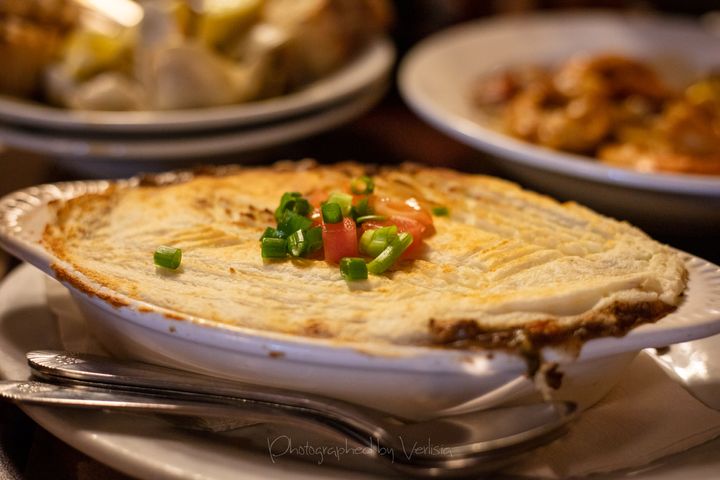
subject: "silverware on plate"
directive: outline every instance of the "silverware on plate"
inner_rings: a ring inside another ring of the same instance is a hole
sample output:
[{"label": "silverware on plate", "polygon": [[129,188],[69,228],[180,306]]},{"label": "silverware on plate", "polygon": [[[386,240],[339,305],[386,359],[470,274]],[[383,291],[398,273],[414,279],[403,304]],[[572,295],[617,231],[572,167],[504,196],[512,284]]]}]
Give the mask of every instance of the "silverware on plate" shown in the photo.
[{"label": "silverware on plate", "polygon": [[[575,405],[569,401],[506,407],[416,422],[411,422],[371,409],[332,399],[291,391],[234,382],[158,366],[91,355],[46,351],[36,351],[26,354],[34,377],[29,381],[0,381],[0,398],[17,403],[163,414],[177,416],[240,420],[242,424],[267,423],[295,426],[346,444],[361,447],[363,453],[384,461],[396,470],[422,476],[463,475],[494,470],[514,460],[519,455],[546,443],[562,434],[567,424],[575,415]],[[426,446],[410,456],[393,454],[418,444]]]}]

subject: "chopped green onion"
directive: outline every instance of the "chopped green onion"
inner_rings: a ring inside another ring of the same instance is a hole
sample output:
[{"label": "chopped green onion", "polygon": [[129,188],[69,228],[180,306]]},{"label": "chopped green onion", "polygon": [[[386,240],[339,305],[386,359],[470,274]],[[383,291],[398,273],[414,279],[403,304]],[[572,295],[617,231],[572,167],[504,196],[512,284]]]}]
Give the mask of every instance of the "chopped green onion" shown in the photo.
[{"label": "chopped green onion", "polygon": [[352,196],[348,194],[336,192],[331,193],[326,202],[326,204],[336,204],[340,206],[343,216],[347,217],[350,213],[352,206]]},{"label": "chopped green onion", "polygon": [[330,224],[338,223],[342,221],[343,217],[341,206],[336,203],[327,203],[321,206],[321,210],[324,223],[332,223]]},{"label": "chopped green onion", "polygon": [[391,226],[383,227],[373,230],[366,231],[362,236],[360,242],[360,247],[361,251],[371,257],[375,258],[389,246],[398,236],[398,227],[392,224]]},{"label": "chopped green onion", "polygon": [[369,203],[368,198],[361,198],[356,205],[351,208],[351,213],[353,218],[357,218],[370,215],[373,213],[370,207]]},{"label": "chopped green onion", "polygon": [[449,214],[449,210],[447,207],[443,206],[432,207],[432,214],[436,216],[448,216]]},{"label": "chopped green onion", "polygon": [[298,214],[304,216],[311,212],[311,207],[309,201],[304,198],[298,198],[295,203],[292,211]]},{"label": "chopped green onion", "polygon": [[304,232],[300,229],[288,236],[287,243],[287,247],[290,254],[295,257],[299,257],[305,253],[307,249],[307,244]]},{"label": "chopped green onion", "polygon": [[182,249],[166,246],[160,246],[155,251],[153,256],[155,265],[166,268],[175,270],[180,266],[182,255]]},{"label": "chopped green onion", "polygon": [[283,232],[271,227],[267,227],[263,233],[259,240],[263,240],[265,238],[283,238],[286,236]]},{"label": "chopped green onion", "polygon": [[285,258],[287,254],[287,247],[288,241],[284,239],[276,238],[263,238],[261,244],[261,252],[262,258]]},{"label": "chopped green onion", "polygon": [[375,230],[366,230],[361,236],[359,242],[359,251],[364,254],[368,254],[368,248],[371,242],[375,232]]},{"label": "chopped green onion", "polygon": [[398,235],[376,258],[367,264],[368,271],[373,274],[380,274],[384,272],[393,265],[406,249],[412,244],[413,240],[412,235],[406,232],[398,234]]},{"label": "chopped green onion", "polygon": [[291,211],[285,211],[281,219],[278,223],[277,230],[281,231],[286,236],[290,235],[290,234],[299,230],[306,230],[312,226],[312,222],[310,219]]},{"label": "chopped green onion", "polygon": [[279,207],[275,211],[275,217],[277,221],[280,221],[283,215],[286,210],[293,210],[298,199],[301,198],[301,194],[298,192],[287,192],[282,195]]},{"label": "chopped green onion", "polygon": [[375,185],[373,179],[370,177],[364,175],[355,179],[351,183],[351,191],[355,194],[369,194],[373,193]]},{"label": "chopped green onion", "polygon": [[322,234],[322,228],[318,226],[308,229],[305,233],[306,249],[306,253],[312,253],[318,250],[323,247]]},{"label": "chopped green onion", "polygon": [[345,257],[340,260],[340,271],[343,278],[349,281],[363,280],[368,278],[368,268],[363,258]]},{"label": "chopped green onion", "polygon": [[387,217],[382,215],[366,215],[364,216],[358,217],[356,220],[357,223],[362,223],[366,221],[374,220],[383,221],[387,219]]}]

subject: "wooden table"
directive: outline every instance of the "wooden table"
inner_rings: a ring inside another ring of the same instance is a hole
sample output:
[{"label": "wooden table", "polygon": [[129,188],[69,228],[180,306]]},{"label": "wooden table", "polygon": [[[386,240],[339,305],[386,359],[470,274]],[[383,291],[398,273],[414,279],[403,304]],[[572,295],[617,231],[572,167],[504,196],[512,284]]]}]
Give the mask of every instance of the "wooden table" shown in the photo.
[{"label": "wooden table", "polygon": [[[351,123],[328,133],[277,149],[278,158],[294,158],[313,157],[323,162],[351,160],[373,163],[395,163],[410,161],[450,167],[469,171],[495,173],[484,161],[483,154],[452,140],[423,123],[404,106],[395,92],[391,92],[377,108]],[[0,403],[0,480],[13,479],[100,479],[118,480],[129,478],[107,467],[66,445],[37,425],[16,407]],[[0,155],[0,195],[15,189],[38,183],[76,178],[74,174],[54,165],[51,160],[22,152],[8,151]],[[720,264],[720,238],[686,238],[669,233],[655,237],[662,241]]]}]

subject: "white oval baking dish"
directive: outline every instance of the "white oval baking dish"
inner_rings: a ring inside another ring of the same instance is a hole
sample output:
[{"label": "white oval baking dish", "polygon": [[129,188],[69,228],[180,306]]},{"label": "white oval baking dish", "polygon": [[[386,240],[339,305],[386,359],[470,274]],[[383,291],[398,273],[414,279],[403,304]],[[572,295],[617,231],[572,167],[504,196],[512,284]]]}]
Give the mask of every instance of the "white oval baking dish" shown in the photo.
[{"label": "white oval baking dish", "polygon": [[[52,220],[58,200],[107,189],[110,183],[105,181],[85,181],[42,185],[18,191],[0,199],[0,247],[54,277],[54,264],[66,273],[60,279],[70,291],[96,337],[111,352],[118,355],[205,373],[221,377],[315,393],[371,406],[407,418],[422,418],[525,401],[538,396],[533,382],[527,378],[525,361],[518,354],[502,351],[484,351],[342,342],[234,327],[162,308],[129,298],[95,283],[50,254],[39,242],[44,226]],[[653,324],[642,325],[621,338],[607,337],[588,341],[577,357],[566,352],[548,348],[542,351],[545,360],[558,362],[563,375],[562,386],[553,396],[578,402],[582,408],[592,405],[609,391],[638,352],[644,348],[659,347],[709,336],[720,332],[720,268],[697,257],[683,254],[689,273],[689,284],[684,301],[676,311]],[[188,173],[169,173],[159,178],[170,181],[179,179]],[[138,178],[116,183],[129,188],[138,183]],[[90,295],[85,291],[96,291],[100,295]]]}]

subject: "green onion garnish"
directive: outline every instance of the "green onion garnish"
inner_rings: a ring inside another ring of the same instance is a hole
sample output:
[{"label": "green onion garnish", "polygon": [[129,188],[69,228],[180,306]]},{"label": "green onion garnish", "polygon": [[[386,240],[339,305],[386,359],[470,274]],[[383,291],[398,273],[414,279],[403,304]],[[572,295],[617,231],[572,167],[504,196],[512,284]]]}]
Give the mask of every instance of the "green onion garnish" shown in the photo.
[{"label": "green onion garnish", "polygon": [[286,236],[283,232],[271,227],[267,227],[260,238],[260,240],[264,239],[265,238],[283,238]]},{"label": "green onion garnish", "polygon": [[369,255],[368,251],[367,251],[376,230],[366,230],[361,236],[359,242],[359,250],[361,253]]},{"label": "green onion garnish", "polygon": [[360,240],[360,251],[371,257],[375,258],[389,246],[398,236],[398,227],[392,224],[391,226],[383,227],[373,230],[369,230],[363,233]]},{"label": "green onion garnish", "polygon": [[375,185],[373,179],[368,176],[364,175],[355,179],[351,183],[351,191],[355,194],[369,194],[373,193]]},{"label": "green onion garnish", "polygon": [[368,249],[371,256],[375,257],[381,253],[390,244],[398,238],[398,228],[394,225],[383,227],[376,230]]},{"label": "green onion garnish", "polygon": [[275,217],[277,221],[280,221],[285,211],[291,211],[300,215],[303,216],[307,215],[311,209],[309,202],[304,197],[303,199],[299,192],[287,192],[282,195],[279,207],[275,211]]},{"label": "green onion garnish", "polygon": [[325,204],[336,204],[340,206],[343,216],[347,217],[350,213],[352,206],[352,196],[348,194],[336,192],[332,192],[329,196]]},{"label": "green onion garnish", "polygon": [[340,260],[340,271],[343,278],[349,281],[363,280],[368,278],[368,268],[363,258],[345,257]]},{"label": "green onion garnish", "polygon": [[305,234],[302,230],[297,230],[297,231],[288,236],[287,243],[288,252],[294,257],[298,257],[302,255],[306,252],[307,246]]},{"label": "green onion garnish", "polygon": [[304,216],[311,212],[311,207],[309,201],[304,198],[298,198],[295,203],[292,211],[298,214]]},{"label": "green onion garnish", "polygon": [[336,203],[325,203],[321,208],[322,215],[324,223],[330,223],[332,224],[341,222],[343,218],[342,210],[340,205]]},{"label": "green onion garnish", "polygon": [[386,216],[378,215],[367,215],[356,218],[356,222],[359,223],[363,223],[363,222],[372,220],[383,221],[387,219],[387,217]]},{"label": "green onion garnish", "polygon": [[285,211],[282,216],[281,220],[278,222],[277,229],[286,236],[299,230],[306,230],[312,226],[312,221],[308,218],[291,211]]},{"label": "green onion garnish", "polygon": [[373,213],[369,205],[369,202],[367,198],[363,198],[358,201],[356,205],[351,208],[352,217],[357,219],[357,218],[370,215]]},{"label": "green onion garnish", "polygon": [[287,192],[282,195],[279,207],[275,211],[275,217],[278,222],[282,218],[283,214],[286,210],[293,210],[298,199],[301,198],[301,194],[298,192]]},{"label": "green onion garnish", "polygon": [[436,216],[448,216],[449,214],[449,210],[447,207],[443,206],[432,207],[432,214]]},{"label": "green onion garnish", "polygon": [[373,274],[380,274],[384,272],[393,265],[406,249],[412,244],[413,240],[412,235],[406,232],[398,234],[398,235],[376,258],[367,264],[368,271]]},{"label": "green onion garnish", "polygon": [[153,256],[155,265],[166,268],[175,270],[179,267],[182,259],[182,249],[166,246],[160,246],[155,251]]},{"label": "green onion garnish", "polygon": [[318,250],[323,247],[322,234],[322,228],[318,226],[309,229],[305,232],[306,250],[306,254],[312,253]]},{"label": "green onion garnish", "polygon": [[262,258],[285,258],[287,254],[287,247],[288,241],[284,239],[276,238],[263,238],[261,244],[261,252]]}]

